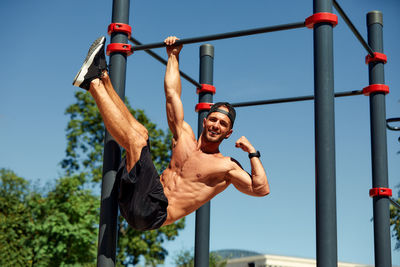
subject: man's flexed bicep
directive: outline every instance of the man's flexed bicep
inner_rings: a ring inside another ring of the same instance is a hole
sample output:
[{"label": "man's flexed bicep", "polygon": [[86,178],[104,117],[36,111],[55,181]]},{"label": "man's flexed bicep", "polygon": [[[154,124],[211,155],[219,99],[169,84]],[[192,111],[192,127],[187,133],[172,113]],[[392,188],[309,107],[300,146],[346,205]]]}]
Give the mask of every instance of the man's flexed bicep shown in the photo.
[{"label": "man's flexed bicep", "polygon": [[243,193],[253,196],[264,196],[269,194],[269,186],[266,177],[261,179],[258,178],[254,179],[255,177],[251,174],[250,174],[245,171],[239,166],[235,166],[235,167],[227,173],[227,177],[230,183],[232,183],[237,189]]},{"label": "man's flexed bicep", "polygon": [[[264,196],[270,193],[268,181],[263,165],[258,157],[253,157],[250,159],[251,169],[251,174],[249,174],[242,169],[239,163],[234,164],[232,169],[228,173],[228,177],[233,185],[239,190],[244,193],[251,195],[258,196]],[[242,149],[243,151],[248,153],[252,153],[257,152],[245,136],[243,136],[236,141],[235,146]]]},{"label": "man's flexed bicep", "polygon": [[183,107],[181,99],[181,82],[179,70],[179,54],[182,47],[181,45],[179,46],[174,45],[178,38],[173,36],[166,38],[164,42],[167,44],[167,51],[168,59],[165,76],[164,82],[164,86],[166,99],[166,108],[168,124],[170,129],[173,134],[175,140],[177,140],[181,134],[184,126],[184,114]]}]

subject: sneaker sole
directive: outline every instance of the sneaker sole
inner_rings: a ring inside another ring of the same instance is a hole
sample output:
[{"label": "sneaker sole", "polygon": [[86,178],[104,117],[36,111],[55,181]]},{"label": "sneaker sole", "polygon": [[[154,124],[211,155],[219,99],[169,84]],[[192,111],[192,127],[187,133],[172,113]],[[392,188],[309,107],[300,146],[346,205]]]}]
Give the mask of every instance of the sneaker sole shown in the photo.
[{"label": "sneaker sole", "polygon": [[87,56],[81,68],[78,73],[75,77],[73,81],[73,85],[78,87],[83,83],[85,79],[85,75],[87,74],[89,66],[93,63],[94,58],[98,51],[101,49],[105,42],[105,37],[103,36],[95,40],[89,49]]}]

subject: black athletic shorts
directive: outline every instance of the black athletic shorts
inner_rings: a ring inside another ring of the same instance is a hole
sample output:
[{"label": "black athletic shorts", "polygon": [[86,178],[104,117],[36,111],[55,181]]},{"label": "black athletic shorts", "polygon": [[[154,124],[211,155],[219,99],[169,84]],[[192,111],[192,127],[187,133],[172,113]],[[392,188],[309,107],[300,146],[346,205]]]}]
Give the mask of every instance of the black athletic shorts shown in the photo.
[{"label": "black athletic shorts", "polygon": [[159,175],[152,161],[149,141],[146,146],[142,149],[140,158],[130,172],[127,171],[125,157],[122,161],[117,174],[117,178],[120,182],[120,187],[118,201],[121,215],[125,218],[129,225],[135,229],[143,231],[155,229],[159,228],[163,224],[167,217],[167,211],[168,201],[164,193],[162,184],[161,184]]}]

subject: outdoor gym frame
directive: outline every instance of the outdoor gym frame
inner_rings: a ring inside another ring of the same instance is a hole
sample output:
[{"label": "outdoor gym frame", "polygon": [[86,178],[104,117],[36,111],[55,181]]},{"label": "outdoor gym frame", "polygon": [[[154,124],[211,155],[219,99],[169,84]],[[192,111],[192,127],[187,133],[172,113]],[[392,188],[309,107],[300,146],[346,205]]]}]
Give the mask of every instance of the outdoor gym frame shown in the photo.
[{"label": "outdoor gym frame", "polygon": [[[313,29],[314,35],[314,95],[270,100],[233,103],[237,107],[301,101],[314,99],[315,119],[316,214],[316,249],[317,267],[330,267],[337,266],[336,181],[334,110],[334,97],[339,97],[364,94],[369,96],[370,104],[372,171],[372,180],[373,188],[369,191],[373,201],[375,266],[391,267],[391,255],[389,209],[391,191],[388,184],[385,95],[390,91],[384,80],[384,65],[387,59],[383,52],[383,17],[381,12],[375,11],[367,13],[368,44],[362,37],[342,9],[335,0],[313,0],[313,15],[301,22],[192,38],[178,40],[177,44],[187,44],[306,27]],[[331,13],[333,5],[367,52],[366,62],[369,67],[369,85],[362,90],[334,94],[333,77],[333,28],[337,23],[337,16]],[[103,177],[102,182],[97,266],[115,266],[118,206],[117,202],[118,190],[115,181],[116,172],[121,159],[121,151],[119,146],[106,130],[104,149]],[[144,45],[130,36],[131,32],[129,25],[129,0],[113,0],[112,22],[109,27],[111,42],[106,51],[110,56],[110,78],[117,93],[123,100],[125,93],[126,67],[127,56],[138,50],[144,50],[165,65],[165,60],[148,49],[163,47],[165,43],[156,43]],[[202,120],[206,115],[213,100],[213,70],[214,48],[211,44],[200,45],[200,76],[199,83],[181,71],[181,76],[198,87],[199,103],[196,107],[198,113],[198,136],[202,131]],[[208,267],[209,250],[210,204],[209,202],[196,211],[195,262],[195,266]],[[128,45],[128,40],[137,46]]]}]

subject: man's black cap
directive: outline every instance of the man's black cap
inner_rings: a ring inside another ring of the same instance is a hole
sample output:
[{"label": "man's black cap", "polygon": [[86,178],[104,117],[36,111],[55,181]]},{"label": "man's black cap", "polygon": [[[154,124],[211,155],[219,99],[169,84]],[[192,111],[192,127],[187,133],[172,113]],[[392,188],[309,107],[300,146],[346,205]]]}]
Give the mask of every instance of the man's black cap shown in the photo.
[{"label": "man's black cap", "polygon": [[[233,127],[236,116],[236,112],[232,105],[230,103],[226,102],[218,102],[211,106],[211,107],[207,115],[207,118],[211,113],[215,112],[219,112],[223,114],[227,115],[231,122],[231,128]],[[218,108],[222,106],[226,106],[224,107],[228,108],[228,112]]]}]

